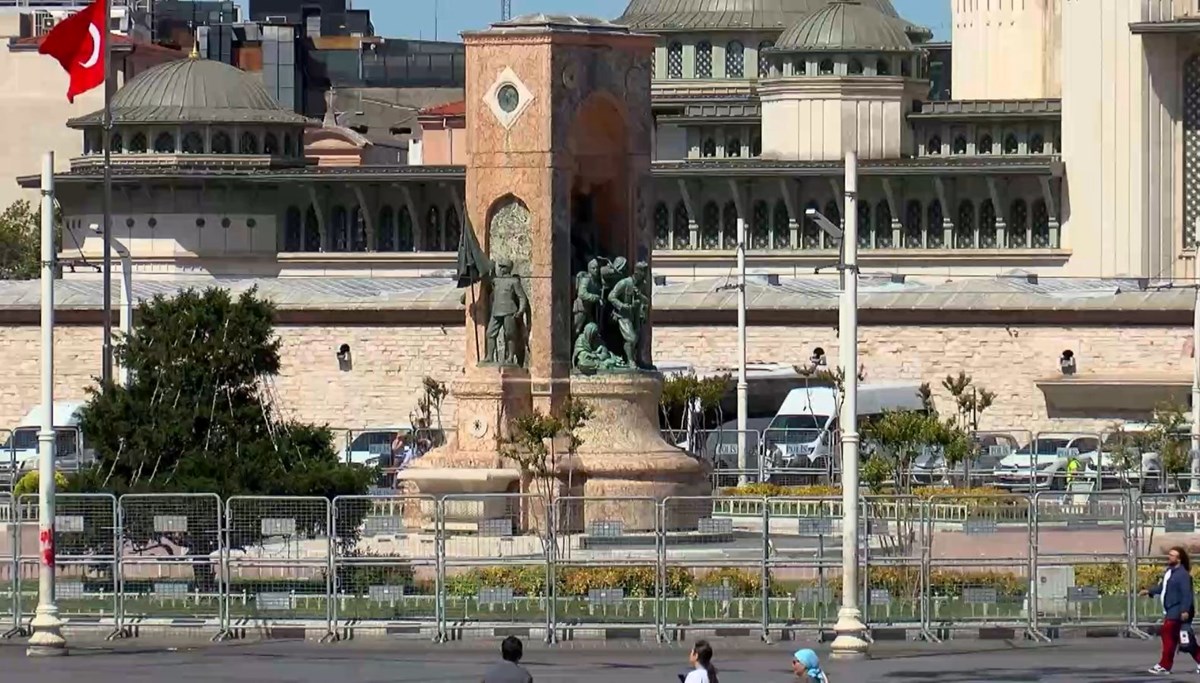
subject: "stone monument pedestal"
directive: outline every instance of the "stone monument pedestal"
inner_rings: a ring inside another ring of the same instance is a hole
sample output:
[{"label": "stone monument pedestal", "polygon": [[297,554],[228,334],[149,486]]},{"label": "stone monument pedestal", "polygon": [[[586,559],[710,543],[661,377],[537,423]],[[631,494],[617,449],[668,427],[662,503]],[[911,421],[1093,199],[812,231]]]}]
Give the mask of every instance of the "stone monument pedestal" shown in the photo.
[{"label": "stone monument pedestal", "polygon": [[[593,416],[577,434],[582,441],[573,462],[564,463],[564,469],[571,469],[573,494],[583,497],[581,514],[571,514],[572,531],[585,531],[591,523],[601,521],[620,521],[626,531],[642,532],[656,529],[653,506],[617,499],[635,497],[661,499],[673,496],[708,496],[711,491],[708,466],[661,438],[657,413],[662,387],[662,375],[646,372],[623,372],[588,376],[575,375],[569,380],[572,399],[586,403],[593,411]],[[698,519],[711,514],[711,507],[705,514],[701,506],[677,505],[668,509],[667,530],[696,530]]]}]

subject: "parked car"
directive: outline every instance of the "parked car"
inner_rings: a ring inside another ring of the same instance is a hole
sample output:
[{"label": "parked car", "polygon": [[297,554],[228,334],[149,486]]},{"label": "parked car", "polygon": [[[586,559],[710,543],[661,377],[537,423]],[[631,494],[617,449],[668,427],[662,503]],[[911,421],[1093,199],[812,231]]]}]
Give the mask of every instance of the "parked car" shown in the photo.
[{"label": "parked car", "polygon": [[[0,484],[11,486],[26,473],[39,467],[38,436],[42,417],[40,405],[29,411],[0,446]],[[55,466],[59,471],[74,472],[95,462],[95,452],[84,439],[80,427],[80,415],[84,404],[80,402],[55,402],[52,415],[55,434]]]},{"label": "parked car", "polygon": [[994,470],[995,482],[998,487],[1013,491],[1065,490],[1067,482],[1067,465],[1071,457],[1076,457],[1084,468],[1095,461],[1099,453],[1099,438],[1091,435],[1056,435],[1039,437],[1002,459]]},{"label": "parked car", "polygon": [[[1100,477],[1102,488],[1134,488],[1146,492],[1158,492],[1164,486],[1162,459],[1145,440],[1153,426],[1148,424],[1131,422],[1123,425],[1120,431],[1105,434],[1097,462],[1089,462],[1084,475],[1090,478]],[[1180,439],[1189,439],[1188,433],[1184,431],[1179,434]]]},{"label": "parked car", "polygon": [[972,437],[975,456],[952,471],[946,462],[943,454],[940,449],[932,448],[927,449],[914,461],[911,476],[914,485],[945,485],[966,484],[975,486],[992,484],[995,476],[995,470],[1002,460],[1018,448],[1017,440],[1013,436],[1006,434],[983,434]]},{"label": "parked car", "polygon": [[[723,423],[718,429],[700,430],[696,433],[697,447],[693,448],[686,438],[676,444],[679,448],[687,451],[711,464],[715,470],[739,470],[738,456],[739,438],[737,419]],[[758,470],[761,434],[770,424],[773,418],[748,418],[747,422],[746,447],[747,451],[746,468],[750,470]]]}]

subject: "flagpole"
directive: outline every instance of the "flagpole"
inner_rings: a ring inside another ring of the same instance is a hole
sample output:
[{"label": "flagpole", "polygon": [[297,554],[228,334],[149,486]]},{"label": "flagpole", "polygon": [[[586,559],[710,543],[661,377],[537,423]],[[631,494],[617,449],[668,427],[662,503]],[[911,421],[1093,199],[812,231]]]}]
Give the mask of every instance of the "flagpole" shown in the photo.
[{"label": "flagpole", "polygon": [[103,31],[103,62],[105,70],[103,114],[103,181],[102,218],[103,280],[102,323],[103,327],[102,344],[102,386],[105,391],[112,386],[113,377],[112,322],[112,260],[111,256],[112,240],[112,191],[111,158],[112,123],[111,104],[114,68],[111,59],[111,0],[103,0],[103,16],[105,24]]}]

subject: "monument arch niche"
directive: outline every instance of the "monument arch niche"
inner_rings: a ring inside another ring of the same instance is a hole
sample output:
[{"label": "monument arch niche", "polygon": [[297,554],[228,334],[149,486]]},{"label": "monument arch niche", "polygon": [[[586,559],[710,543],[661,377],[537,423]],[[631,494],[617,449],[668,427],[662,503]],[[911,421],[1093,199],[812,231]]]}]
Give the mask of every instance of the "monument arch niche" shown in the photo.
[{"label": "monument arch niche", "polygon": [[[580,432],[583,443],[574,458],[559,460],[552,484],[585,500],[576,522],[619,521],[631,532],[657,528],[655,508],[617,503],[614,498],[704,495],[711,491],[707,466],[662,439],[656,414],[663,383],[650,358],[651,322],[650,227],[644,217],[651,153],[650,66],[655,39],[597,19],[535,15],[495,24],[487,30],[466,34],[467,149],[465,210],[468,218],[460,245],[459,282],[464,288],[466,338],[464,375],[450,387],[457,403],[456,429],[446,446],[424,456],[399,476],[426,494],[527,490],[531,483],[500,452],[511,420],[534,410],[552,414],[571,396],[590,403],[595,415]],[[514,311],[524,316],[524,359],[492,352],[488,340],[500,330],[511,331]],[[590,261],[596,261],[591,303],[580,320],[591,336],[575,334],[577,282]],[[694,528],[701,509],[677,510],[668,521],[673,527]],[[454,513],[456,525],[503,512],[468,507]],[[581,347],[593,362],[576,364]],[[529,519],[528,515],[515,515],[514,525]]]}]

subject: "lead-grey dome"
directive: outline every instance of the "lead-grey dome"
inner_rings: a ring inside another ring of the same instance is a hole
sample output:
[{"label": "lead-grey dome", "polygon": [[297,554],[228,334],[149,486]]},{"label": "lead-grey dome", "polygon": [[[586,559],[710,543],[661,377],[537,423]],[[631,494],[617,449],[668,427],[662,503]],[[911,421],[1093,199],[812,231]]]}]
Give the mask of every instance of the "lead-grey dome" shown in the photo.
[{"label": "lead-grey dome", "polygon": [[[281,106],[254,77],[237,68],[221,62],[195,58],[190,58],[165,63],[142,72],[114,94],[112,102],[113,122],[121,124],[148,123],[267,123],[304,124],[309,120]],[[102,121],[102,110],[69,122],[74,127],[92,125]]]},{"label": "lead-grey dome", "polygon": [[801,52],[909,52],[914,50],[913,44],[899,23],[875,9],[857,0],[836,0],[825,7],[808,15],[784,32],[777,41],[775,47],[778,51]]},{"label": "lead-grey dome", "polygon": [[[793,25],[807,15],[826,6],[831,0],[631,0],[624,13],[616,22],[637,29],[656,32],[703,30],[784,29]],[[870,6],[888,16],[900,19],[890,0],[865,0]]]}]

